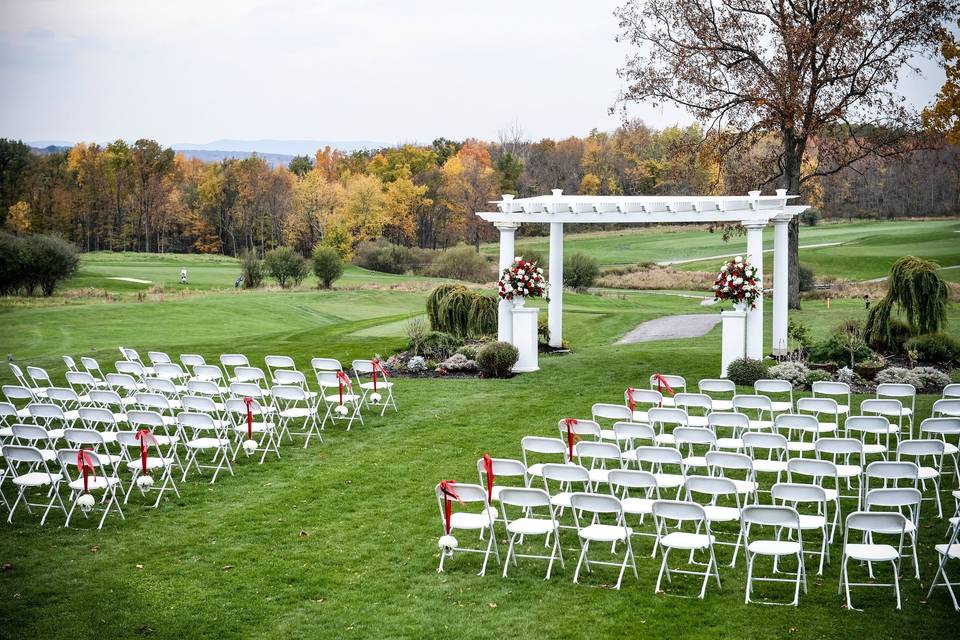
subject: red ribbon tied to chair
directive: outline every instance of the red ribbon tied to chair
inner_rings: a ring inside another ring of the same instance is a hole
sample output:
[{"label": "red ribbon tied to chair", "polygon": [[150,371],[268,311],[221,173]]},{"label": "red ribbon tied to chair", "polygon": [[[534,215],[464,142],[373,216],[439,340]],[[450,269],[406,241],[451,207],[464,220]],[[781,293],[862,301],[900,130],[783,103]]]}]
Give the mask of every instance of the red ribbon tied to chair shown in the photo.
[{"label": "red ribbon tied to chair", "polygon": [[636,403],[633,397],[634,388],[628,387],[626,393],[627,403],[632,414],[635,410]]},{"label": "red ribbon tied to chair", "polygon": [[569,458],[572,463],[573,457],[573,450],[574,442],[580,439],[580,437],[572,431],[573,426],[577,424],[577,419],[571,418],[564,418],[563,422],[566,428],[567,441]]},{"label": "red ribbon tied to chair", "polygon": [[488,495],[488,502],[493,503],[493,498],[492,491],[493,489],[495,478],[493,467],[493,461],[489,454],[485,453],[482,457],[486,476]]},{"label": "red ribbon tied to chair", "polygon": [[463,502],[453,488],[455,480],[441,480],[439,486],[444,499],[445,533],[449,535],[451,528],[451,499],[455,500],[463,504]]},{"label": "red ribbon tied to chair", "polygon": [[96,475],[95,466],[87,450],[81,449],[77,453],[77,467],[82,472],[84,493],[88,493],[88,474],[92,473],[95,479]]},{"label": "red ribbon tied to chair", "polygon": [[665,389],[671,396],[676,394],[666,379],[661,373],[656,373],[653,375],[653,379],[656,380],[658,387],[658,391],[662,393]]},{"label": "red ribbon tied to chair", "polygon": [[337,371],[336,376],[338,381],[339,389],[339,404],[342,405],[344,404],[343,399],[343,395],[344,387],[350,388],[352,386],[349,377],[342,371]]},{"label": "red ribbon tied to chair", "polygon": [[387,375],[381,363],[376,357],[371,360],[372,369],[372,373],[373,391],[377,393],[378,371],[381,374],[385,382],[386,381]]},{"label": "red ribbon tied to chair", "polygon": [[252,429],[253,423],[253,416],[252,409],[253,397],[245,397],[244,402],[246,406],[247,416],[248,439],[253,439]]},{"label": "red ribbon tied to chair", "polygon": [[151,439],[156,446],[158,444],[156,438],[149,429],[139,429],[134,438],[140,441],[140,450],[141,456],[142,474],[145,475],[148,473],[147,462],[148,454],[147,441]]}]

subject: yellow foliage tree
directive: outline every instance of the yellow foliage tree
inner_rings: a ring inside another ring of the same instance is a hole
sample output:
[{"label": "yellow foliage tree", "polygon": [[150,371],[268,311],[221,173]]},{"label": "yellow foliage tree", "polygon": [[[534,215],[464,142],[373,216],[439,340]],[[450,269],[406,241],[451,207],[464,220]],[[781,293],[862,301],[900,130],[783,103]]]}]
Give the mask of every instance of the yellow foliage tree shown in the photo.
[{"label": "yellow foliage tree", "polygon": [[960,144],[960,41],[956,40],[946,29],[941,31],[941,50],[946,77],[944,84],[938,93],[934,104],[924,110],[922,114],[924,126],[931,131],[943,134],[947,142],[951,144]]},{"label": "yellow foliage tree", "polygon": [[583,176],[580,184],[579,193],[583,195],[598,195],[600,192],[600,178],[592,173],[588,173]]},{"label": "yellow foliage tree", "polygon": [[23,201],[19,201],[9,207],[6,222],[6,227],[16,234],[24,234],[29,232],[31,228],[31,208],[29,204]]},{"label": "yellow foliage tree", "polygon": [[348,229],[355,243],[377,238],[382,235],[388,221],[382,182],[377,176],[358,174],[347,177],[342,198],[334,212],[337,221]]},{"label": "yellow foliage tree", "polygon": [[343,189],[339,183],[329,180],[325,168],[318,167],[305,174],[293,187],[293,201],[291,211],[284,223],[283,237],[286,243],[304,252],[308,251],[324,237],[328,226],[343,196]]},{"label": "yellow foliage tree", "polygon": [[387,184],[384,193],[384,207],[387,221],[383,231],[383,236],[396,244],[410,244],[414,238],[417,213],[423,209],[432,205],[434,200],[426,196],[428,189],[425,185],[417,185],[408,177],[401,177]]}]

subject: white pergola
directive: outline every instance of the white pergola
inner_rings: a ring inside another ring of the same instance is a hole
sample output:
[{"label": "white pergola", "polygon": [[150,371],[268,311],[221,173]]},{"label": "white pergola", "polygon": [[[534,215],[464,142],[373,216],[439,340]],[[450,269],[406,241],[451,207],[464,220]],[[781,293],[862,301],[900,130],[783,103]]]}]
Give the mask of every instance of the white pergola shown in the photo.
[{"label": "white pergola", "polygon": [[[761,195],[761,191],[752,191],[745,196],[570,196],[555,188],[552,195],[518,199],[508,193],[490,204],[496,204],[497,211],[476,213],[479,217],[494,224],[500,230],[499,265],[501,271],[511,264],[515,255],[515,233],[521,224],[550,224],[548,281],[550,302],[548,307],[549,343],[558,348],[562,341],[563,275],[563,224],[568,223],[584,224],[647,223],[740,223],[746,230],[747,241],[746,256],[763,273],[762,231],[771,221],[774,227],[773,322],[771,351],[776,354],[787,353],[788,295],[788,222],[808,207],[787,205],[789,200],[797,197],[779,189],[775,195]],[[747,314],[746,355],[751,358],[763,358],[763,301],[761,297],[755,310]],[[512,342],[511,309],[507,301],[500,301],[498,321],[498,340]],[[731,248],[731,255],[738,252]]]}]

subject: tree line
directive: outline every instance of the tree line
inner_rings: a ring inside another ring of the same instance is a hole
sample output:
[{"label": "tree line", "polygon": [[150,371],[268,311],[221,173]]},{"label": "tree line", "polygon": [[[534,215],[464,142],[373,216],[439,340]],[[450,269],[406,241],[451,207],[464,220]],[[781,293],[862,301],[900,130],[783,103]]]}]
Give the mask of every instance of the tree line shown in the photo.
[{"label": "tree line", "polygon": [[[42,153],[19,141],[0,139],[0,219],[13,233],[55,233],[75,243],[82,250],[221,253],[235,256],[248,249],[262,254],[277,246],[290,246],[306,256],[319,244],[334,247],[347,259],[360,242],[383,238],[398,245],[442,250],[462,242],[475,246],[496,236],[495,229],[472,214],[492,207],[487,203],[505,192],[522,196],[542,195],[557,187],[568,193],[611,195],[737,194],[762,185],[769,170],[764,153],[718,154],[717,145],[704,143],[712,134],[695,125],[657,130],[638,122],[628,122],[611,132],[592,131],[588,136],[530,141],[517,128],[501,133],[497,142],[436,140],[429,145],[409,145],[344,153],[328,148],[292,160],[287,167],[274,167],[258,156],[209,163],[186,158],[152,140],[79,143],[69,149]],[[890,158],[870,156],[838,172],[804,182],[804,202],[820,209],[825,217],[943,216],[960,214],[960,146],[945,144]],[[803,162],[817,163],[817,140],[812,140]]]}]

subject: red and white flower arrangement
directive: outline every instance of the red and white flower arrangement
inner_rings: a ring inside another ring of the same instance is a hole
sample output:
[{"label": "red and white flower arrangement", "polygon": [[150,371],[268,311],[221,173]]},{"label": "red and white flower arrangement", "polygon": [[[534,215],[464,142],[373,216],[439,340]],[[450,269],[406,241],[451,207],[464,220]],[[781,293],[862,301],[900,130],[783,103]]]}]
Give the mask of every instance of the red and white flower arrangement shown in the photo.
[{"label": "red and white flower arrangement", "polygon": [[712,287],[716,301],[730,300],[735,303],[743,304],[753,310],[762,293],[762,284],[759,279],[757,267],[749,263],[740,256],[736,256],[723,265]]},{"label": "red and white flower arrangement", "polygon": [[516,298],[546,297],[547,282],[543,274],[543,269],[538,266],[536,261],[525,261],[522,256],[514,257],[514,263],[502,272],[498,285],[498,294],[501,299],[512,300]]}]

